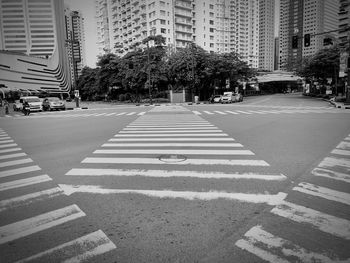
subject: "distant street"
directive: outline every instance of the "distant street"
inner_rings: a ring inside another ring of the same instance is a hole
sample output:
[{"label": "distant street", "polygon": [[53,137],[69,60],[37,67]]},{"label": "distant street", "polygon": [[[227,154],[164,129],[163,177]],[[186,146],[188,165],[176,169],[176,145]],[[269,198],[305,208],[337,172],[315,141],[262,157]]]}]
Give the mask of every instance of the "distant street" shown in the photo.
[{"label": "distant street", "polygon": [[29,116],[14,112],[5,117],[0,117],[0,262],[61,262],[69,259],[75,262],[338,262],[350,262],[350,110],[335,108],[325,101],[292,93],[244,98],[244,102],[231,104],[166,104],[157,106],[133,105],[90,104],[88,109],[36,113]]}]

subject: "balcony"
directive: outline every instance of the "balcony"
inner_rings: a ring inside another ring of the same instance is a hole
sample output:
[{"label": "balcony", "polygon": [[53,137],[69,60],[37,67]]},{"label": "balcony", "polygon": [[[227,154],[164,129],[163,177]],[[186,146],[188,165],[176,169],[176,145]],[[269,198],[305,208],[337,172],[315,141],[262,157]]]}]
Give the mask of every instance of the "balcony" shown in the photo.
[{"label": "balcony", "polygon": [[192,23],[191,19],[177,18],[175,18],[175,24],[191,25],[192,25]]},{"label": "balcony", "polygon": [[176,0],[178,1],[175,1],[175,7],[176,7],[188,10],[192,10],[192,7],[190,3],[188,3],[180,1]]},{"label": "balcony", "polygon": [[192,14],[191,12],[187,12],[183,10],[175,10],[175,16],[179,16],[188,18],[192,18]]}]

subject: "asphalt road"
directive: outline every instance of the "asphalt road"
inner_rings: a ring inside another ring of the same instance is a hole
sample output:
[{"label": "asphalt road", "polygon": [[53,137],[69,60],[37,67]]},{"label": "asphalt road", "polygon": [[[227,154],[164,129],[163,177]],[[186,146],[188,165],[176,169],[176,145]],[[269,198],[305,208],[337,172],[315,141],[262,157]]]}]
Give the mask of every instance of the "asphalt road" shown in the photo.
[{"label": "asphalt road", "polygon": [[350,155],[350,110],[332,108],[327,102],[295,94],[279,95],[245,98],[243,103],[225,105],[217,104],[147,106],[90,104],[87,109],[61,112],[46,112],[25,116],[14,114],[0,119],[0,262],[14,262],[25,258],[28,262],[61,262],[68,259],[84,262],[330,262],[350,261]]}]

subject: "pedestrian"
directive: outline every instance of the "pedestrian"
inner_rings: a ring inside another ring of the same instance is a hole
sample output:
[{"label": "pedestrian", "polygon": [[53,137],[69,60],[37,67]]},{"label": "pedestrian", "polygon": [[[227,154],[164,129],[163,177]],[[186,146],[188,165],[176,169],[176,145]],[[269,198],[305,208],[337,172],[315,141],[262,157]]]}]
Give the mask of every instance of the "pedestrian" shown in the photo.
[{"label": "pedestrian", "polygon": [[29,116],[30,112],[30,106],[28,102],[26,101],[24,101],[23,104],[23,108],[22,108],[24,115]]},{"label": "pedestrian", "polygon": [[3,106],[4,104],[5,114],[9,114],[9,104],[6,99],[5,101],[4,99]]}]

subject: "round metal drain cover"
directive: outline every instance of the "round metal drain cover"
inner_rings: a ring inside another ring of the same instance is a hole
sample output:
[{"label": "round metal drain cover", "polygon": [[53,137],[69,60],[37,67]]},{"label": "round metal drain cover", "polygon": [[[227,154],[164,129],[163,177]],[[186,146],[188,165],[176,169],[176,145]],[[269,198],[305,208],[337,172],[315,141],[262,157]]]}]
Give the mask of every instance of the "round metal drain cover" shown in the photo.
[{"label": "round metal drain cover", "polygon": [[163,155],[159,157],[159,160],[164,162],[167,163],[176,163],[185,161],[187,158],[186,156],[182,155],[173,154],[169,154],[167,155]]}]

